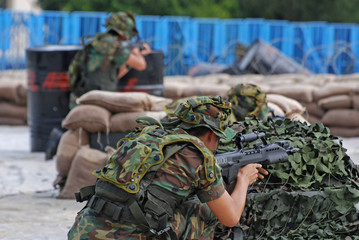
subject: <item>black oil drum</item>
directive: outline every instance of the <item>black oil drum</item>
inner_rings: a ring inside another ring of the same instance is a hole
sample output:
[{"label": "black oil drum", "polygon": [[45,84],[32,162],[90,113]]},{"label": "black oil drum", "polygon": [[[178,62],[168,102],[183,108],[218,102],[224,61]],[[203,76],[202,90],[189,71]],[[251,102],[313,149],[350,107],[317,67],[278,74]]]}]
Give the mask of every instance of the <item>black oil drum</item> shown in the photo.
[{"label": "black oil drum", "polygon": [[142,71],[138,71],[132,68],[126,75],[119,79],[118,86],[118,92],[146,92],[152,95],[160,96],[164,96],[164,87],[163,83],[164,71],[164,56],[163,51],[153,50],[145,58],[147,65],[146,69]]},{"label": "black oil drum", "polygon": [[31,145],[31,152],[45,152],[51,131],[55,128],[61,128],[61,121],[65,118],[69,111],[69,99],[70,91],[69,86],[68,67],[74,56],[83,47],[80,45],[50,45],[46,46],[36,47],[26,49],[28,90],[27,100],[28,108],[28,121],[30,129]]}]

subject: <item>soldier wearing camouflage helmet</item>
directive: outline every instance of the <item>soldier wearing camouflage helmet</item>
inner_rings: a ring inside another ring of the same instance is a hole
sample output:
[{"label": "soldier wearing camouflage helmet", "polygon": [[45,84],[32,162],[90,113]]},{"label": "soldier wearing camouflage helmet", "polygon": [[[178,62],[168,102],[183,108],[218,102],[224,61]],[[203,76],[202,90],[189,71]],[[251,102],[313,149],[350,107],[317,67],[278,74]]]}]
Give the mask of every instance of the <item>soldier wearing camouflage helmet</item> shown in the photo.
[{"label": "soldier wearing camouflage helmet", "polygon": [[250,117],[254,116],[261,120],[266,118],[269,111],[267,104],[267,98],[265,93],[260,87],[253,84],[248,83],[242,84],[238,84],[230,89],[227,94],[228,96],[228,100],[232,103],[233,113],[234,119],[231,120],[239,121],[243,121],[246,117]]},{"label": "soldier wearing camouflage helmet", "polygon": [[131,48],[127,43],[132,38],[138,36],[138,32],[136,26],[135,15],[131,12],[117,12],[111,14],[106,20],[104,24],[106,28],[106,32],[97,34],[91,39],[87,43],[83,42],[83,49],[78,52],[73,59],[69,67],[69,78],[71,90],[70,103],[70,108],[76,107],[76,99],[85,93],[92,90],[96,90],[117,91],[118,79],[128,72],[129,67],[138,70],[144,70],[147,66],[144,56],[150,53],[151,50],[148,44],[143,43],[143,49],[141,50],[137,47]]},{"label": "soldier wearing camouflage helmet", "polygon": [[226,191],[221,174],[221,169],[216,163],[213,153],[217,147],[219,139],[226,137],[226,132],[230,123],[231,105],[220,97],[193,97],[179,105],[175,111],[175,115],[164,119],[160,122],[146,118],[137,120],[143,124],[148,123],[146,127],[138,129],[119,141],[117,150],[110,158],[104,168],[94,171],[94,175],[98,178],[96,185],[81,189],[76,195],[77,201],[88,200],[86,207],[79,212],[71,229],[68,234],[68,239],[213,239],[215,226],[218,220],[225,225],[230,227],[237,224],[244,208],[247,190],[248,186],[267,173],[259,164],[250,164],[244,167],[238,172],[236,186],[231,195]]}]

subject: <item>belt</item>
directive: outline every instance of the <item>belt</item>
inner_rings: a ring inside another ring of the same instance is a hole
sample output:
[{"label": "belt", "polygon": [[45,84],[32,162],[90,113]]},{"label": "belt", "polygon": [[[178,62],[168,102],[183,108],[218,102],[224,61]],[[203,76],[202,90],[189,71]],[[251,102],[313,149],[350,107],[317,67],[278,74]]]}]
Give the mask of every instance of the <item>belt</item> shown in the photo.
[{"label": "belt", "polygon": [[[148,226],[149,222],[144,219],[147,217],[142,217],[136,216],[135,218],[131,212],[137,212],[130,206],[117,202],[115,203],[109,200],[93,195],[88,202],[86,206],[96,211],[96,213],[100,213],[116,221],[120,220],[129,222],[137,224],[141,230],[145,232],[146,235],[151,235],[157,238],[164,234],[171,237],[169,239],[178,239],[174,231],[169,227],[165,227],[164,229],[158,230],[151,228],[152,226]],[[152,225],[153,222],[151,220],[150,223]],[[166,218],[162,220],[167,220],[167,218]]]},{"label": "belt", "polygon": [[118,221],[120,220],[133,222],[135,220],[134,218],[127,207],[123,204],[118,202],[115,203],[109,200],[93,195],[88,202],[86,206],[87,207],[94,209],[97,213],[101,213],[108,217],[112,218],[113,220]]}]

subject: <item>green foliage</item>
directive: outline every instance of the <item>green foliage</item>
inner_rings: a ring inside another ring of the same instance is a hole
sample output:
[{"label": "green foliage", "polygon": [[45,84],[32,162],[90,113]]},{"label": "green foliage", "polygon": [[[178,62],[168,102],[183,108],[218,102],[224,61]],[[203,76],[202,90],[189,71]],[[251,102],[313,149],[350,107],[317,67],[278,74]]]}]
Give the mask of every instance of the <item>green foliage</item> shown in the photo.
[{"label": "green foliage", "polygon": [[272,121],[264,122],[251,119],[238,123],[244,129],[243,133],[249,133],[255,131],[266,132],[266,139],[268,143],[273,143],[280,140],[289,140],[290,146],[300,149],[295,154],[289,156],[289,162],[273,165],[268,165],[267,168],[271,174],[266,184],[267,187],[276,188],[276,186],[286,185],[290,189],[295,190],[308,189],[321,190],[326,187],[336,185],[343,185],[352,183],[353,179],[358,181],[359,177],[359,173],[358,169],[353,163],[349,156],[346,155],[346,149],[342,147],[342,143],[340,139],[330,134],[330,130],[322,124],[315,124],[310,125],[289,119],[281,120],[274,122]]},{"label": "green foliage", "polygon": [[[242,219],[241,228],[248,228],[247,239],[280,239],[284,240],[299,239],[346,239],[346,237],[353,237],[351,239],[358,239],[359,229],[359,223],[357,220],[359,217],[359,212],[352,204],[349,204],[350,199],[345,200],[346,194],[341,195],[349,190],[345,186],[339,189],[333,188],[327,188],[324,193],[320,191],[298,192],[288,192],[280,190],[275,190],[268,193],[262,193],[250,194],[247,200],[247,217]],[[325,193],[329,193],[337,196],[341,196],[338,202],[332,201],[334,200]],[[356,199],[358,200],[359,195],[356,193]]]},{"label": "green foliage", "polygon": [[[289,119],[264,122],[248,118],[244,121],[237,123],[244,134],[257,131],[266,133],[266,140],[269,144],[281,140],[288,140],[291,146],[300,149],[295,154],[289,156],[289,162],[265,166],[270,173],[263,181],[253,185],[247,198],[246,209],[238,227],[246,231],[247,239],[280,239],[284,240],[297,239],[347,239],[359,239],[359,212],[355,205],[359,200],[359,169],[346,154],[346,150],[342,145],[341,140],[330,134],[330,130],[322,124],[314,124],[310,125],[297,121],[293,121]],[[253,143],[249,143],[244,148],[251,148]]]}]

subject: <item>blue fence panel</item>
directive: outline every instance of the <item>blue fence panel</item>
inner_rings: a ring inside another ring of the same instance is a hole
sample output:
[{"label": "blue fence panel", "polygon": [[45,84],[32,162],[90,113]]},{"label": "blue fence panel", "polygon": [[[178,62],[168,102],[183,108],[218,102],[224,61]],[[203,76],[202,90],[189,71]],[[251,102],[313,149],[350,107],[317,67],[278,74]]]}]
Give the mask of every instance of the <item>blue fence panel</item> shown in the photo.
[{"label": "blue fence panel", "polygon": [[354,62],[355,58],[353,58],[353,50],[351,45],[352,33],[352,24],[333,24],[334,32],[334,39],[335,43],[334,47],[334,55],[333,55],[330,68],[329,67],[328,72],[333,73],[337,73],[346,74],[354,72]]},{"label": "blue fence panel", "polygon": [[168,33],[168,29],[165,23],[167,22],[161,20],[161,17],[157,16],[136,16],[136,23],[139,34],[139,39],[145,41],[154,49],[164,49],[167,45],[167,37],[165,37]]},{"label": "blue fence panel", "polygon": [[238,44],[242,44],[243,46],[243,42],[240,42],[240,35],[243,33],[240,31],[242,19],[228,19],[230,20],[225,20],[223,21],[225,37],[224,40],[224,44],[222,52],[222,62],[228,65],[230,65],[235,61],[236,57],[236,49]]},{"label": "blue fence panel", "polygon": [[[217,21],[214,19],[205,19],[207,18],[200,19],[196,19],[198,26],[198,37],[197,41],[198,45],[197,55],[199,59],[200,62],[208,62],[210,61],[210,57],[214,55],[215,47],[214,43],[216,27]],[[213,37],[208,37],[211,36]]]},{"label": "blue fence panel", "polygon": [[4,57],[5,63],[4,65],[5,69],[20,69],[25,67],[25,51],[20,46],[29,46],[29,37],[31,34],[28,29],[28,25],[30,17],[30,13],[26,12],[15,12],[7,10],[4,10],[5,16],[5,28],[2,32],[3,38],[0,40],[4,42]]},{"label": "blue fence panel", "polygon": [[44,32],[43,27],[45,24],[45,16],[42,14],[31,14],[29,24],[30,40],[29,47],[33,47],[40,46],[44,45]]},{"label": "blue fence panel", "polygon": [[82,38],[93,36],[99,32],[104,32],[105,30],[104,24],[106,19],[109,15],[108,13],[100,12],[73,12],[71,15],[71,20],[69,30],[70,35],[65,36],[63,37],[68,44],[81,44]]},{"label": "blue fence panel", "polygon": [[[249,46],[255,41],[260,39],[269,43],[310,70],[315,73],[325,73],[344,74],[359,72],[359,28],[357,24],[339,24],[323,22],[291,22],[280,20],[196,18],[167,16],[148,16],[138,15],[136,19],[140,37],[151,45],[154,50],[163,50],[165,57],[165,75],[185,74],[193,65],[203,62],[208,62],[231,65],[236,57],[235,50],[238,43]],[[44,11],[39,13],[21,12],[0,9],[0,70],[20,68],[25,68],[25,48],[50,44],[80,44],[82,36],[94,36],[97,32],[105,32],[104,22],[110,13],[100,12],[74,12]]]},{"label": "blue fence panel", "polygon": [[192,42],[191,30],[194,30],[191,27],[191,18],[187,17],[164,17],[160,20],[167,23],[166,29],[169,30],[165,33],[164,37],[168,39],[167,42],[168,44],[165,50],[165,75],[173,75],[177,73],[185,73],[188,69],[187,65],[190,57],[189,57],[192,53],[193,46],[191,47]]},{"label": "blue fence panel", "polygon": [[[325,51],[322,50],[324,42],[323,40],[323,36],[325,28],[325,23],[317,22],[309,22],[305,23],[295,23],[294,31],[295,33],[294,37],[298,40],[294,48],[296,53],[294,55],[296,60],[301,59],[301,63],[306,67],[313,72],[318,73],[324,73],[323,64],[326,60]],[[326,36],[330,42],[331,41],[330,37]]]},{"label": "blue fence panel", "polygon": [[352,24],[351,27],[351,36],[350,43],[353,53],[352,60],[353,58],[354,63],[354,67],[353,72],[359,72],[359,62],[356,56],[359,56],[359,30],[358,25]]},{"label": "blue fence panel", "polygon": [[293,37],[294,33],[294,29],[292,25],[287,21],[281,20],[269,20],[271,21],[267,21],[269,26],[269,43],[280,50],[282,53],[290,57],[293,57],[294,51]]},{"label": "blue fence panel", "polygon": [[240,30],[244,32],[244,39],[241,39],[244,44],[249,45],[253,43],[255,41],[259,39],[264,40],[262,41],[270,42],[270,33],[269,24],[263,19],[245,19],[242,24],[244,25],[244,29]]},{"label": "blue fence panel", "polygon": [[314,43],[316,47],[318,54],[321,58],[321,63],[320,63],[322,67],[317,73],[330,73],[329,69],[332,62],[332,57],[334,53],[333,45],[334,46],[335,45],[334,28],[332,24],[329,25],[324,23],[321,26],[321,31],[317,34],[316,38],[321,40],[321,42],[318,41]]},{"label": "blue fence panel", "polygon": [[0,26],[2,30],[0,37],[0,47],[1,65],[1,69],[6,69],[7,60],[6,55],[7,52],[10,48],[10,38],[11,18],[11,12],[6,10],[1,10],[1,16],[2,16],[0,20]]}]

